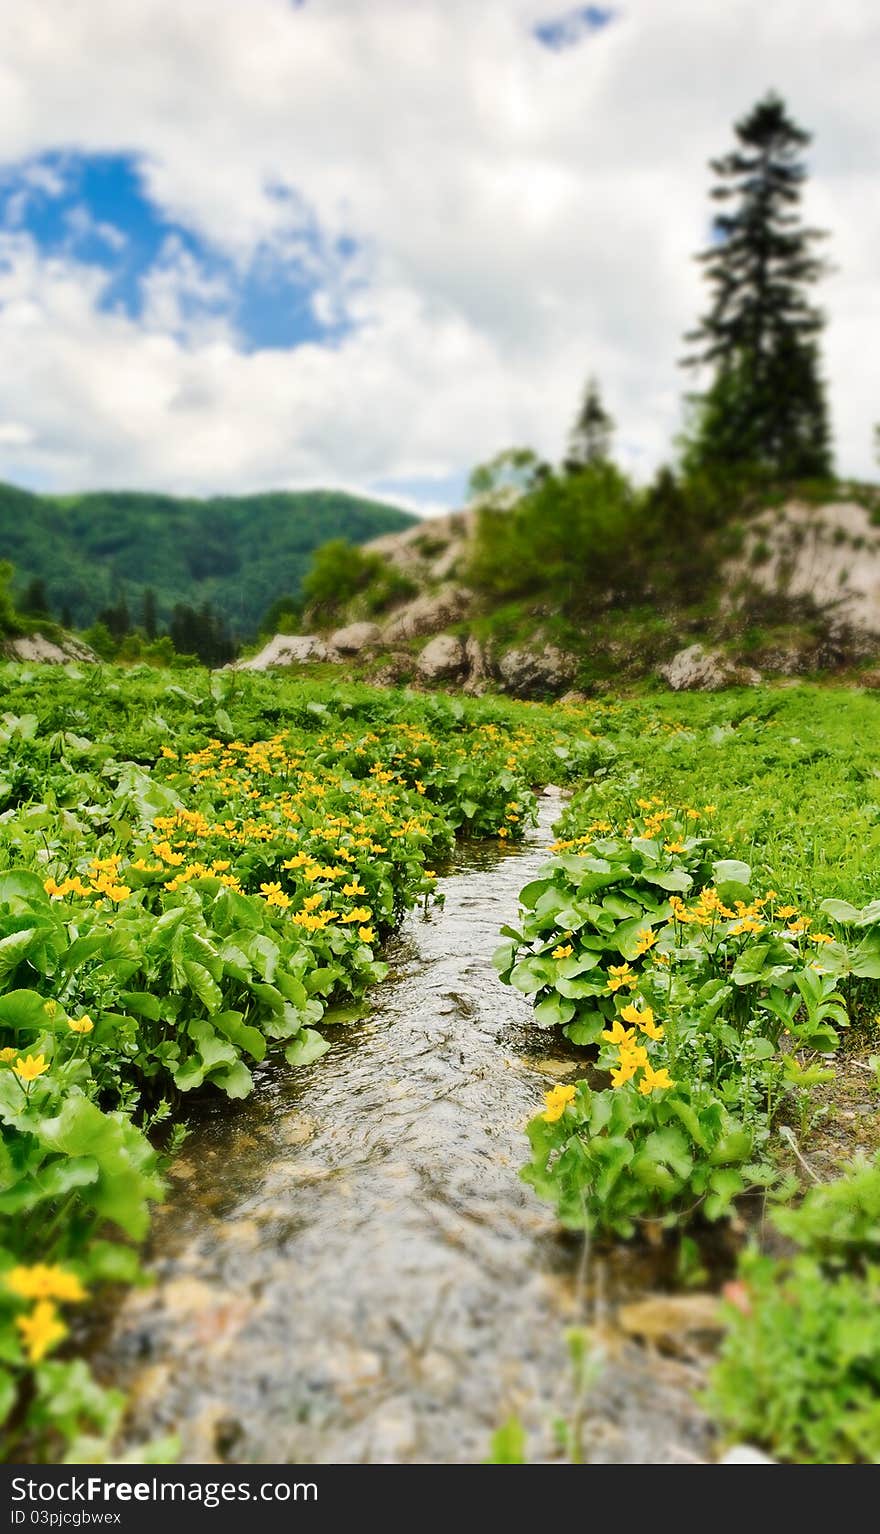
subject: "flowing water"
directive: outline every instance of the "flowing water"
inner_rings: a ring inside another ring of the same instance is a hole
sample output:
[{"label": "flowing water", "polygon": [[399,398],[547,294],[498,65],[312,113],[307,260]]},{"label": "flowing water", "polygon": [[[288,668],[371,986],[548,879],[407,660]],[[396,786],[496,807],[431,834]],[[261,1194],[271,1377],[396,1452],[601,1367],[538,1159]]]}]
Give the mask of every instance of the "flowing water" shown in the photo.
[{"label": "flowing water", "polygon": [[[389,947],[390,970],[365,1021],[338,1030],[332,1050],[310,1068],[262,1072],[254,1096],[243,1105],[218,1104],[199,1122],[176,1165],[168,1203],[157,1214],[149,1263],[154,1285],[129,1296],[109,1323],[94,1358],[100,1374],[133,1390],[131,1433],[138,1440],[175,1428],[181,1435],[184,1461],[245,1463],[478,1462],[487,1457],[492,1432],[513,1413],[527,1428],[530,1459],[555,1456],[554,1419],[573,1414],[573,1391],[564,1330],[597,1310],[595,1288],[584,1284],[583,1242],[560,1233],[552,1215],[515,1175],[526,1146],[522,1128],[548,1086],[584,1070],[573,1058],[547,1057],[528,1002],[498,982],[490,961],[500,925],[514,916],[518,891],[543,863],[558,798],[542,798],[539,823],[521,848],[464,847],[440,883],[446,904],[410,915]],[[661,1462],[699,1456],[705,1445],[705,1427],[692,1402],[693,1366],[653,1354],[607,1329],[604,1368],[588,1397],[585,1434],[588,1457],[596,1461]],[[605,1272],[604,1289],[616,1298],[657,1282],[655,1262],[622,1251]]]}]

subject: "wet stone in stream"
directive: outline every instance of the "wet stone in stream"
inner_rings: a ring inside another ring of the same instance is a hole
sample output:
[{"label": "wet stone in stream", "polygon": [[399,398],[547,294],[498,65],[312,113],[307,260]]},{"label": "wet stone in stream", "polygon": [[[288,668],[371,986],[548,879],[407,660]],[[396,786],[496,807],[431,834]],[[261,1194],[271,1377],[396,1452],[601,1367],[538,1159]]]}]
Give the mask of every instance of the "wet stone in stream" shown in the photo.
[{"label": "wet stone in stream", "polygon": [[[135,1441],[175,1428],[181,1435],[184,1463],[227,1459],[230,1463],[479,1462],[487,1458],[492,1432],[513,1412],[527,1427],[530,1459],[555,1458],[553,1420],[572,1408],[564,1329],[581,1320],[576,1280],[580,1244],[559,1234],[553,1215],[515,1175],[526,1150],[522,1127],[554,1080],[583,1068],[544,1050],[527,1001],[498,982],[490,962],[499,927],[515,913],[518,891],[540,868],[559,801],[546,796],[538,826],[520,849],[464,848],[442,884],[446,906],[410,915],[390,949],[391,974],[374,995],[369,1021],[339,1029],[332,1050],[313,1066],[288,1073],[265,1071],[251,1100],[240,1106],[216,1105],[194,1130],[175,1170],[167,1205],[157,1212],[149,1266],[156,1282],[124,1301],[93,1356],[100,1375],[133,1390],[130,1432]],[[705,1428],[691,1401],[694,1371],[614,1334],[606,1368],[591,1397],[586,1448],[595,1461],[658,1462],[701,1453]]]}]

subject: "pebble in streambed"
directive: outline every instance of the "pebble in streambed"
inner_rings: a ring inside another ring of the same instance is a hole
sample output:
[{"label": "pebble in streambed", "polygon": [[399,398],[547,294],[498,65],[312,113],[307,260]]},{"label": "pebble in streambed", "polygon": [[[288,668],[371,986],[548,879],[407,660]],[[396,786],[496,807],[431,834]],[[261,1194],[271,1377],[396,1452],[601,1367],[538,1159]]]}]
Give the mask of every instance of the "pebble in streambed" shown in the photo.
[{"label": "pebble in streambed", "polygon": [[[368,1021],[339,1030],[332,1051],[311,1067],[285,1074],[267,1071],[247,1104],[214,1106],[184,1146],[167,1204],[157,1213],[150,1264],[155,1285],[126,1298],[93,1358],[100,1374],[134,1391],[129,1431],[136,1441],[174,1428],[181,1434],[184,1462],[275,1463],[473,1463],[487,1458],[492,1432],[514,1412],[524,1421],[533,1460],[556,1456],[553,1421],[572,1407],[564,1328],[579,1320],[575,1296],[578,1244],[560,1237],[553,1215],[515,1175],[526,1148],[522,1129],[547,1086],[578,1063],[547,1057],[526,1001],[498,981],[490,962],[499,927],[515,913],[518,891],[542,865],[559,799],[543,797],[539,825],[521,848],[464,847],[441,885],[446,905],[410,915],[390,947],[391,974],[375,993]],[[642,1348],[618,1341],[592,1397],[586,1449],[595,1461],[657,1462],[703,1451],[704,1427],[690,1400],[690,1370],[668,1359],[651,1364]]]}]

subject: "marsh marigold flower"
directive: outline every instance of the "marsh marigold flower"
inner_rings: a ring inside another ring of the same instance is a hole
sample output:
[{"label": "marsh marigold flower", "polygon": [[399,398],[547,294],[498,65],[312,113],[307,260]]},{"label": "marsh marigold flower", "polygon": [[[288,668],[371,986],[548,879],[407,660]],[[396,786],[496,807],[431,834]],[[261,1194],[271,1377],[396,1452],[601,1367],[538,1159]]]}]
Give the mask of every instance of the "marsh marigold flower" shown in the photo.
[{"label": "marsh marigold flower", "polygon": [[672,1088],[675,1084],[669,1076],[668,1071],[665,1066],[655,1071],[649,1063],[645,1063],[643,1071],[643,1075],[638,1086],[639,1094],[644,1095],[650,1095],[655,1090]]},{"label": "marsh marigold flower", "polygon": [[544,1121],[551,1123],[558,1121],[562,1116],[568,1104],[573,1101],[576,1095],[576,1088],[571,1085],[556,1085],[544,1094],[546,1107],[544,1112],[541,1116]]},{"label": "marsh marigold flower", "polygon": [[5,1283],[8,1290],[24,1299],[50,1299],[78,1303],[86,1298],[86,1290],[76,1275],[60,1266],[38,1263],[30,1266],[18,1265],[6,1274]]},{"label": "marsh marigold flower", "polygon": [[573,948],[571,944],[557,946],[552,953],[553,959],[563,959],[571,956],[573,952]]},{"label": "marsh marigold flower", "polygon": [[68,1019],[68,1028],[71,1032],[84,1035],[93,1031],[94,1023],[88,1015],[84,1015],[78,1019]]},{"label": "marsh marigold flower", "polygon": [[68,1329],[60,1319],[55,1305],[50,1300],[40,1300],[30,1314],[18,1317],[16,1321],[30,1364],[40,1363],[50,1348],[65,1337]]},{"label": "marsh marigold flower", "polygon": [[49,1070],[49,1063],[43,1054],[35,1056],[29,1055],[23,1059],[19,1056],[16,1061],[14,1068],[16,1075],[24,1082],[31,1082]]}]

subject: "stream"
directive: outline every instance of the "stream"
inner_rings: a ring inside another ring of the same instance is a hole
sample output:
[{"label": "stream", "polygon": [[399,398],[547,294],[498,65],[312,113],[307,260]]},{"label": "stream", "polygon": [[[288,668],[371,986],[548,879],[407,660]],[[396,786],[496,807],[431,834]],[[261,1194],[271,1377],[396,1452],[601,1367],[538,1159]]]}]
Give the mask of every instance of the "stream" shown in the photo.
[{"label": "stream", "polygon": [[559,1459],[554,1420],[572,1415],[574,1390],[564,1331],[589,1316],[602,1338],[603,1367],[585,1402],[585,1455],[592,1462],[659,1463],[703,1458],[707,1428],[692,1399],[699,1372],[692,1357],[669,1356],[635,1342],[611,1325],[615,1304],[663,1286],[662,1255],[622,1247],[585,1271],[582,1240],[560,1232],[551,1211],[516,1176],[527,1148],[523,1128],[548,1086],[583,1074],[583,1061],[561,1055],[557,1038],[537,1031],[529,1002],[499,982],[490,962],[501,925],[515,917],[518,891],[541,867],[560,800],[550,790],[540,801],[539,822],[519,848],[463,844],[439,884],[446,904],[411,913],[387,947],[390,975],[375,991],[365,1021],[336,1030],[332,1050],[309,1068],[260,1070],[254,1096],[242,1104],[214,1103],[204,1110],[174,1167],[168,1201],[157,1213],[147,1263],[153,1284],[129,1294],[108,1321],[92,1356],[98,1375],[133,1392],[129,1426],[132,1442],[177,1430],[185,1463],[474,1463],[488,1458],[492,1433],[513,1413],[523,1422],[532,1461]]}]

